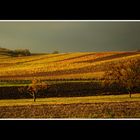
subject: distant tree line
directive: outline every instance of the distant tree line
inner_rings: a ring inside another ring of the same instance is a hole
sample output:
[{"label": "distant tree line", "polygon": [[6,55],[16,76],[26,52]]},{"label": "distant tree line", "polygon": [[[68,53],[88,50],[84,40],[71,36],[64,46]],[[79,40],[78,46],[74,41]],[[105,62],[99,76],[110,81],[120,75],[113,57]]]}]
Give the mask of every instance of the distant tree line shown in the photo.
[{"label": "distant tree line", "polygon": [[[4,48],[0,46],[0,53],[5,53],[3,54],[8,53],[8,54],[16,57],[19,56],[30,56],[31,54],[30,50],[28,49],[20,49],[12,50],[5,48]],[[49,54],[59,54],[59,51],[56,50],[51,53]]]},{"label": "distant tree line", "polygon": [[31,54],[31,52],[27,49],[15,49],[17,50],[12,50],[11,52],[12,56],[30,56]]},{"label": "distant tree line", "polygon": [[4,48],[0,46],[0,53],[2,54],[6,54],[6,53],[13,56],[30,56],[31,54],[32,53],[28,50],[30,49],[20,49],[12,50],[5,48]]},{"label": "distant tree line", "polygon": [[52,54],[59,54],[59,51],[53,51]]}]

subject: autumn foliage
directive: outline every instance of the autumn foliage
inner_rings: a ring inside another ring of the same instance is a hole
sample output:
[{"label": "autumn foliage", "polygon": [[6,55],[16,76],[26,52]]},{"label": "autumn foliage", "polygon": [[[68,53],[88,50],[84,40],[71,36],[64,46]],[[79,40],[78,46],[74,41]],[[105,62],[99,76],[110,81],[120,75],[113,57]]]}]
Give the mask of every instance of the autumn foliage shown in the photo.
[{"label": "autumn foliage", "polygon": [[37,95],[39,91],[47,89],[48,85],[47,87],[47,84],[44,82],[39,81],[41,80],[33,79],[30,85],[28,86],[27,90],[29,94],[33,97],[35,103]]},{"label": "autumn foliage", "polygon": [[109,69],[105,72],[104,79],[105,79],[104,81],[105,85],[109,85],[116,84],[119,86],[121,86],[125,88],[128,92],[131,99],[131,94],[134,90],[135,88],[139,87],[140,83],[140,59],[132,59],[134,60],[130,60],[124,63],[122,62],[115,65],[109,65],[111,66],[107,68]]}]

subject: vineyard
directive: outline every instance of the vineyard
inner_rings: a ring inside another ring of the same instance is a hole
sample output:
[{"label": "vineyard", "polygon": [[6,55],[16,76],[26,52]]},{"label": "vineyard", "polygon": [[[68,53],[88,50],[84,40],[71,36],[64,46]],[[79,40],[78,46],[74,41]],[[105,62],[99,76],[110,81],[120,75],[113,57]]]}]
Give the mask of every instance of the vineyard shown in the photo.
[{"label": "vineyard", "polygon": [[140,56],[140,52],[98,52],[100,53],[92,52],[86,52],[84,53],[72,53],[50,54],[42,54],[27,56],[15,57],[9,56],[5,54],[0,54],[0,77],[1,83],[6,80],[9,81],[19,80],[21,83],[27,80],[31,80],[34,77],[44,80],[85,80],[102,79],[103,77],[104,72],[109,65],[112,65],[116,63],[124,63],[131,59],[138,58],[139,60]]},{"label": "vineyard", "polygon": [[[0,99],[19,98],[24,98],[31,97],[27,94],[21,95],[19,92],[17,87],[26,87],[30,84],[32,79],[36,78],[46,82],[50,87],[48,90],[43,93],[40,97],[56,97],[60,96],[64,97],[70,96],[68,97],[75,96],[85,96],[89,95],[90,96],[98,94],[98,95],[107,94],[119,94],[127,91],[122,88],[120,90],[116,84],[114,87],[108,88],[102,86],[102,82],[104,73],[109,66],[119,63],[124,63],[131,59],[140,59],[140,52],[101,52],[97,53],[97,52],[73,53],[49,54],[33,54],[30,56],[26,56],[14,57],[9,55],[9,51],[7,54],[5,49],[3,54],[1,52],[0,59]],[[139,93],[139,89],[135,91]]]},{"label": "vineyard", "polygon": [[[139,86],[133,90],[132,98],[128,98],[127,92],[126,88],[122,87],[121,85],[113,84],[111,86],[107,86],[103,85],[104,75],[105,71],[112,66],[118,64],[124,63],[124,64],[130,60],[136,59],[140,59],[140,52],[136,51],[132,52],[87,52],[71,53],[49,54],[33,54],[29,56],[11,56],[8,50],[0,50],[0,110],[1,108],[0,118],[67,118],[91,118],[128,117],[139,117],[140,115],[139,107],[140,107],[139,101],[140,95],[140,88]],[[32,103],[32,96],[26,91],[34,78],[38,79],[42,82],[47,82],[47,89],[38,92],[37,96],[37,102]],[[24,92],[20,92],[22,88]]]}]

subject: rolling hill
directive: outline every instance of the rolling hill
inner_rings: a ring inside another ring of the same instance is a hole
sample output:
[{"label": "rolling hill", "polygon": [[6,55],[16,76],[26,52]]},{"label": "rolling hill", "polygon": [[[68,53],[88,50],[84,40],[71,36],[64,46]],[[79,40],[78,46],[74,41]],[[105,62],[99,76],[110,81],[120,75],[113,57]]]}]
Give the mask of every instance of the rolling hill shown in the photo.
[{"label": "rolling hill", "polygon": [[67,79],[87,79],[102,78],[104,72],[108,66],[117,63],[124,63],[130,59],[134,59],[135,58],[140,59],[140,52],[136,51],[132,52],[83,52],[71,53],[49,54],[43,54],[27,56],[15,57],[10,56],[10,50],[6,49],[0,48],[0,80],[29,80],[33,78],[33,77],[37,77],[40,79],[50,80]]}]

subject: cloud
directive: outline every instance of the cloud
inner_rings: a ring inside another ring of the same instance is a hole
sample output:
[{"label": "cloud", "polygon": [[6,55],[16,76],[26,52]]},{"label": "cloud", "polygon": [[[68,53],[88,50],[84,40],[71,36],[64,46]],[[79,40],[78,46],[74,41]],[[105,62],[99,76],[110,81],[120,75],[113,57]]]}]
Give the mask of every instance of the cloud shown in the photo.
[{"label": "cloud", "polygon": [[9,48],[28,48],[34,51],[35,52],[42,52],[46,51],[46,52],[50,51],[59,50],[62,52],[73,51],[95,51],[116,50],[130,50],[137,49],[139,48],[140,40],[140,23],[119,23],[115,23],[91,22],[77,23],[73,22],[67,23],[62,22],[36,23],[24,23],[12,23],[8,22],[10,23],[0,23],[0,46],[6,47]]}]

